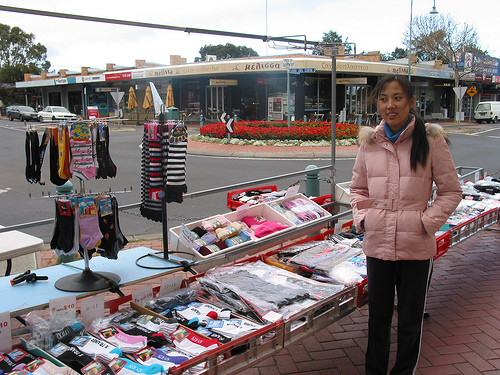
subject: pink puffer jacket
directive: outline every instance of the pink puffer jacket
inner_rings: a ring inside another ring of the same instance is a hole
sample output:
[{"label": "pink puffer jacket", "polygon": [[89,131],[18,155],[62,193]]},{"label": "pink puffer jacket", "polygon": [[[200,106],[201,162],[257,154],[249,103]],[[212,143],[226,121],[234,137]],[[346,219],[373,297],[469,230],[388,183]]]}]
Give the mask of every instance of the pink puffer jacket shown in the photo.
[{"label": "pink puffer jacket", "polygon": [[[427,124],[426,128],[430,149],[428,159],[424,168],[419,163],[416,171],[412,171],[410,165],[410,153],[415,120],[413,119],[394,144],[385,137],[383,122],[375,128],[361,127],[359,138],[360,148],[353,170],[350,192],[356,228],[361,231],[361,222],[364,221],[365,234],[363,241],[363,249],[366,255],[384,260],[428,260],[436,254],[436,245],[435,234],[442,226],[453,212],[461,200],[462,192],[453,161],[445,137],[443,129],[437,124]],[[436,198],[429,204],[432,195],[433,181],[437,187]]]}]

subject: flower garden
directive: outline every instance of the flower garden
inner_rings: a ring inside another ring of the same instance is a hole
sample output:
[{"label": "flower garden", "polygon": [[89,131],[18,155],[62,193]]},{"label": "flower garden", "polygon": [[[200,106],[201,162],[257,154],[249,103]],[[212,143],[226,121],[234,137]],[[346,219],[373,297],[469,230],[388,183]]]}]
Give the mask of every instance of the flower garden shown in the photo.
[{"label": "flower garden", "polygon": [[[201,127],[199,136],[192,136],[193,140],[202,142],[227,143],[243,145],[253,144],[251,145],[302,146],[326,146],[331,144],[331,122],[314,122],[292,121],[289,128],[286,121],[237,121],[233,127],[234,130],[228,138],[225,123],[221,122],[208,124]],[[341,123],[336,123],[336,145],[351,145],[356,144],[356,140],[359,128],[357,124]]]}]

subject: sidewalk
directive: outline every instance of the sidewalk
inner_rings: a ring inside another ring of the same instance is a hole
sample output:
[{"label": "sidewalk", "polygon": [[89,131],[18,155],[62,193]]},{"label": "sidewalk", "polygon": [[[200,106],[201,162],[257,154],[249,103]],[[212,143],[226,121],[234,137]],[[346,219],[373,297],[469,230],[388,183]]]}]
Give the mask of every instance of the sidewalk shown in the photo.
[{"label": "sidewalk", "polygon": [[[424,326],[421,355],[416,375],[479,374],[500,374],[500,224],[496,223],[451,247],[448,252],[436,261],[428,296],[427,311],[431,316],[424,321]],[[244,371],[239,375],[332,375],[364,375],[364,355],[367,339],[367,306],[363,306],[337,322]],[[159,239],[130,243],[127,248],[142,246],[161,251],[163,242]],[[39,252],[39,267],[50,265],[50,259],[54,260],[53,251]],[[162,280],[155,280],[124,288],[123,293],[128,294],[149,284],[159,286]],[[393,342],[396,341],[396,318],[392,326]],[[391,352],[391,362],[395,357],[395,346]],[[116,298],[115,294],[107,293],[107,298]]]}]

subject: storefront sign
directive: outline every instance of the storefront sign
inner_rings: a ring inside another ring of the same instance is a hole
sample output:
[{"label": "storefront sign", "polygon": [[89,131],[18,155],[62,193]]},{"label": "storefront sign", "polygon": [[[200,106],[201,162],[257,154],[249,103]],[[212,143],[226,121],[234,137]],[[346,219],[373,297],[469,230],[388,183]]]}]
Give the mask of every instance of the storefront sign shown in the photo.
[{"label": "storefront sign", "polygon": [[277,84],[277,79],[273,78],[257,78],[257,84],[262,85],[260,84],[265,84],[272,85]]},{"label": "storefront sign", "polygon": [[98,82],[105,81],[105,76],[102,74],[98,74],[100,75],[83,76],[77,77],[77,82],[78,80],[85,83],[94,82]]},{"label": "storefront sign", "polygon": [[337,78],[336,83],[339,84],[343,84],[350,85],[357,84],[366,85],[367,83],[367,77],[357,77],[353,78]]},{"label": "storefront sign", "polygon": [[132,78],[132,73],[130,72],[119,72],[117,73],[105,74],[106,80],[107,81],[121,80],[130,79]]},{"label": "storefront sign", "polygon": [[118,91],[118,88],[114,87],[96,87],[95,90],[95,92],[114,92]]},{"label": "storefront sign", "polygon": [[16,88],[35,87],[51,86],[55,85],[54,79],[48,79],[44,80],[39,80],[20,82],[16,82],[15,86]]},{"label": "storefront sign", "polygon": [[145,78],[146,75],[144,70],[140,70],[138,71],[134,71],[130,74],[132,74],[132,79],[140,79]]},{"label": "storefront sign", "polygon": [[238,80],[228,79],[210,79],[209,83],[211,87],[212,86],[237,86],[238,84]]},{"label": "storefront sign", "polygon": [[99,118],[99,111],[97,106],[89,106],[88,108],[87,106],[88,114],[88,118],[90,119]]}]

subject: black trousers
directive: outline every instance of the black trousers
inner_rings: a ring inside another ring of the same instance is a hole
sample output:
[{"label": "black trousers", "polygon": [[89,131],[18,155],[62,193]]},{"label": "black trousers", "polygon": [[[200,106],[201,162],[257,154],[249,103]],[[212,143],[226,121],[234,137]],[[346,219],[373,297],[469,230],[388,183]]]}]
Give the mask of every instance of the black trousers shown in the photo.
[{"label": "black trousers", "polygon": [[420,351],[422,327],[427,292],[432,272],[433,260],[386,261],[371,257],[367,257],[369,318],[368,329],[368,343],[365,368],[366,375],[378,374],[386,375],[388,370],[391,339],[391,325],[395,303],[395,292],[397,292],[397,315],[398,319],[397,332],[397,351],[396,362],[390,373],[392,375],[413,374],[416,368]]}]

